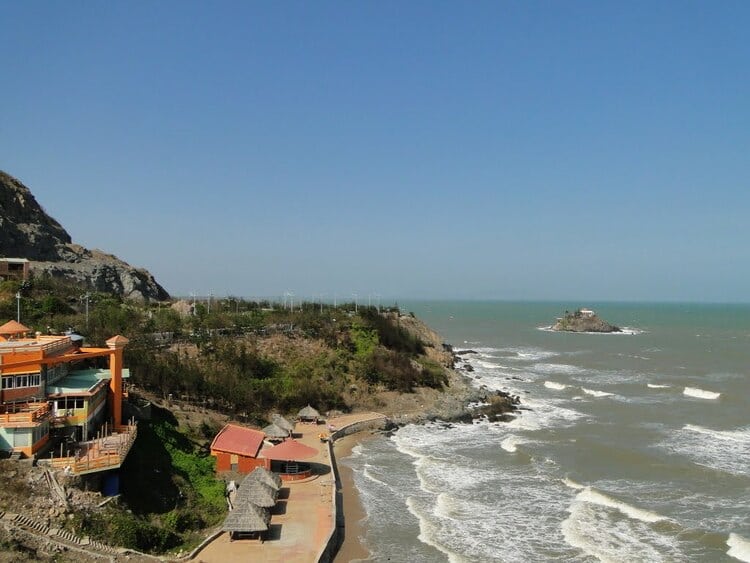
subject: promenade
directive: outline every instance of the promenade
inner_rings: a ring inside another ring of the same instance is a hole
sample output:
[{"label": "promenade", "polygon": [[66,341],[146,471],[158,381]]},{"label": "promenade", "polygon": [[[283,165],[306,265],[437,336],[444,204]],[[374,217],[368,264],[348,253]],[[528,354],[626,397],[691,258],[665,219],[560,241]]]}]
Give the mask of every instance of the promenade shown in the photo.
[{"label": "promenade", "polygon": [[[295,439],[317,450],[317,455],[305,461],[315,465],[316,475],[303,481],[284,482],[278,501],[271,513],[270,530],[265,541],[261,543],[257,540],[240,540],[230,541],[228,533],[222,533],[195,556],[194,561],[205,563],[236,563],[254,560],[267,562],[304,563],[317,562],[336,527],[335,509],[335,479],[328,453],[328,445],[320,441],[319,434],[326,431],[324,425],[304,424],[298,423],[295,429]],[[360,422],[382,420],[385,416],[375,413],[360,413],[328,419],[327,424],[339,430],[358,428]]]}]

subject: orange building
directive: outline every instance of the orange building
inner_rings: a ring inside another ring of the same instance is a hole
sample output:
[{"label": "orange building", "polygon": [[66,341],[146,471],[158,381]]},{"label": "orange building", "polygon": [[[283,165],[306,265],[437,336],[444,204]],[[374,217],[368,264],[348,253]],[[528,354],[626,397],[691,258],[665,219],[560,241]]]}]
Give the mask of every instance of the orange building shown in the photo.
[{"label": "orange building", "polygon": [[269,470],[270,460],[258,457],[265,435],[262,431],[252,429],[237,425],[227,424],[215,437],[210,447],[211,455],[216,457],[216,472],[235,471],[242,473],[248,473],[257,467],[263,467]]},{"label": "orange building", "polygon": [[[123,426],[122,416],[123,378],[129,375],[123,368],[122,356],[127,339],[117,336],[107,341],[107,348],[82,348],[82,338],[76,335],[46,336],[37,333],[32,337],[27,336],[31,330],[13,320],[0,326],[0,450],[14,452],[18,455],[33,457],[48,449],[51,440],[66,443],[68,448],[76,449],[76,443],[101,435],[100,429],[105,422],[109,429],[130,431],[131,426]],[[81,360],[106,356],[109,360],[109,369],[89,370],[75,370],[76,366]]]}]

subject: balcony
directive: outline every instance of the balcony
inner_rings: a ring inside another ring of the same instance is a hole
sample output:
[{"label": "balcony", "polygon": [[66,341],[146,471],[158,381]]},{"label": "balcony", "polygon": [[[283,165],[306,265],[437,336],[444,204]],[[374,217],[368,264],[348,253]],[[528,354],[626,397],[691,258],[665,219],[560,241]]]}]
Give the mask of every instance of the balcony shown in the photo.
[{"label": "balcony", "polygon": [[27,426],[36,426],[51,416],[51,408],[49,403],[43,403],[29,403],[0,405],[0,426],[20,427]]},{"label": "balcony", "polygon": [[48,464],[55,468],[63,469],[77,475],[81,475],[118,468],[122,465],[137,436],[137,425],[133,423],[126,426],[119,427],[118,431],[101,438],[78,443],[78,449],[75,456],[53,458],[39,461],[43,463]]}]

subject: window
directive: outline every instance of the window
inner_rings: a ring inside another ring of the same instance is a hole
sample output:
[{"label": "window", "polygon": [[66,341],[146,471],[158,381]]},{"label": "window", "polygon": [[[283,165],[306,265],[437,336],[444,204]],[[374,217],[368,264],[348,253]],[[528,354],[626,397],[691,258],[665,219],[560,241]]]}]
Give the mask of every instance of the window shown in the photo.
[{"label": "window", "polygon": [[5,389],[9,389],[14,387],[14,377],[3,377],[2,380],[2,388]]},{"label": "window", "polygon": [[84,408],[84,399],[82,398],[76,398],[75,401],[75,407],[76,409],[80,409]]}]

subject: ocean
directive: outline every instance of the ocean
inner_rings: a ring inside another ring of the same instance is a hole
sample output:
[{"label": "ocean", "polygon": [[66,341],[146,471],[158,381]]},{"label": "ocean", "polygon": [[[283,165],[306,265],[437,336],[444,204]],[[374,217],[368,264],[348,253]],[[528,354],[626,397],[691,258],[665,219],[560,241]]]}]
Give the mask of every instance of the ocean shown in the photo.
[{"label": "ocean", "polygon": [[[410,562],[461,561],[750,561],[750,305],[460,302],[401,303],[436,330],[456,349],[476,351],[464,356],[473,367],[474,384],[521,395],[523,411],[510,423],[407,425],[390,437],[377,437],[356,446],[344,463],[350,466],[367,515],[365,542],[375,561]],[[628,329],[625,334],[569,334],[542,330],[567,310],[589,306],[607,321]]]}]

